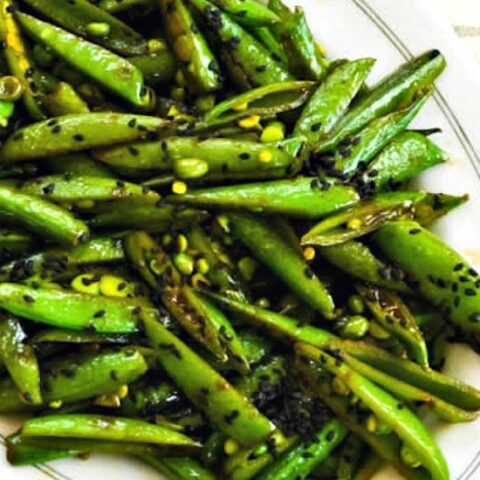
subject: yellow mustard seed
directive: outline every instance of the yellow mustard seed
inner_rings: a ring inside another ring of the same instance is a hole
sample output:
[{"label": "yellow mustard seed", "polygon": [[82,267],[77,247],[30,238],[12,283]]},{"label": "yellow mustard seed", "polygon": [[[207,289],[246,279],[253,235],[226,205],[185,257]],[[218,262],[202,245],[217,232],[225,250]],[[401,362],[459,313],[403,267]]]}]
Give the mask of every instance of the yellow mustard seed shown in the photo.
[{"label": "yellow mustard seed", "polygon": [[238,451],[239,447],[239,445],[232,439],[227,439],[224,443],[224,451],[228,456],[232,455]]},{"label": "yellow mustard seed", "polygon": [[251,129],[260,127],[260,119],[261,119],[259,115],[251,115],[246,117],[239,120],[238,123],[239,126],[244,129]]},{"label": "yellow mustard seed", "polygon": [[174,181],[172,185],[172,192],[178,195],[182,195],[186,193],[188,189],[187,185],[185,182],[181,181]]},{"label": "yellow mustard seed", "polygon": [[316,252],[315,248],[311,246],[310,246],[303,248],[303,255],[306,261],[311,261],[315,258]]},{"label": "yellow mustard seed", "polygon": [[258,156],[258,160],[262,163],[269,163],[271,162],[273,158],[273,152],[272,154],[271,150],[265,149],[263,150],[261,150]]},{"label": "yellow mustard seed", "polygon": [[58,409],[62,407],[63,405],[63,401],[59,400],[55,400],[57,401],[53,401],[49,402],[49,407],[52,409]]},{"label": "yellow mustard seed", "polygon": [[248,106],[248,103],[246,102],[241,102],[243,103],[238,103],[233,106],[232,109],[233,110],[237,112],[241,112],[247,110]]}]

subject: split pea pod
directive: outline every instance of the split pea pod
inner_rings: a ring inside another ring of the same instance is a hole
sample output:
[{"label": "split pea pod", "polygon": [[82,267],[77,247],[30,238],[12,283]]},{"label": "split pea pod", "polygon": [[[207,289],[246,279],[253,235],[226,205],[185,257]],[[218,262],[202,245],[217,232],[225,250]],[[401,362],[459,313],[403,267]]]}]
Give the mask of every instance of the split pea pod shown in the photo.
[{"label": "split pea pod", "polygon": [[317,146],[318,151],[325,151],[334,149],[341,141],[354,135],[375,119],[389,114],[395,111],[407,108],[418,94],[426,89],[430,88],[435,79],[442,73],[446,65],[445,57],[437,50],[431,50],[407,62],[382,80],[357,102],[353,106],[338,123],[328,137]]},{"label": "split pea pod", "polygon": [[310,143],[315,143],[324,135],[329,133],[339,119],[344,113],[355,96],[358,92],[372,68],[374,63],[373,59],[366,58],[344,63],[333,70],[318,87],[303,109],[301,114],[295,125],[294,131],[294,135],[304,135]]},{"label": "split pea pod", "polygon": [[328,182],[324,182],[314,177],[306,177],[289,180],[277,180],[266,182],[214,187],[189,191],[183,195],[167,197],[167,201],[177,204],[196,205],[208,208],[218,208],[234,210],[245,210],[256,213],[271,214],[282,214],[290,217],[307,218],[318,218],[356,204],[360,198],[355,189],[349,186],[341,185],[333,185]]},{"label": "split pea pod", "polygon": [[169,125],[167,121],[158,117],[129,114],[107,113],[85,113],[87,114],[68,115],[32,124],[19,130],[7,139],[0,154],[0,162],[9,163],[54,156],[117,143],[132,141],[157,134]]},{"label": "split pea pod", "polygon": [[285,240],[267,220],[249,214],[235,213],[228,213],[229,225],[232,235],[250,249],[253,255],[266,265],[295,293],[310,306],[322,314],[326,319],[333,316],[334,306],[333,299],[324,285],[307,264],[303,257],[289,244]]},{"label": "split pea pod", "polygon": [[255,86],[264,85],[275,82],[290,80],[292,77],[283,65],[273,59],[263,45],[226,14],[206,0],[192,0],[192,4],[202,15],[208,26],[223,45],[221,50],[233,81],[245,90]]},{"label": "split pea pod", "polygon": [[406,273],[410,282],[421,295],[442,311],[451,322],[463,331],[468,334],[468,339],[474,343],[480,342],[480,283],[477,271],[458,253],[433,234],[415,222],[402,221],[388,223],[373,235],[374,244],[390,259],[398,264]]},{"label": "split pea pod", "polygon": [[74,217],[73,214],[62,208],[41,198],[35,196],[22,193],[17,190],[6,187],[0,187],[0,216],[4,221],[11,222],[22,225],[28,230],[51,239],[57,243],[67,246],[73,246],[79,243],[88,240],[89,234],[89,230],[86,224],[82,221]]},{"label": "split pea pod", "polygon": [[223,85],[218,63],[189,10],[182,0],[158,0],[164,21],[164,26],[171,46],[186,78],[188,89],[194,93],[200,94],[218,90]]},{"label": "split pea pod", "polygon": [[[147,43],[141,35],[116,17],[86,0],[76,0],[72,3],[61,0],[22,0],[27,4],[55,23],[70,31],[119,54],[124,56],[139,55],[147,53]],[[105,34],[97,34],[95,28],[96,23],[105,25]]]},{"label": "split pea pod", "polygon": [[17,318],[7,314],[3,314],[0,318],[0,358],[7,369],[20,394],[25,402],[29,404],[36,405],[41,404],[42,400],[40,389],[40,375],[38,363],[35,353],[31,345],[27,344],[27,336],[20,323]]},{"label": "split pea pod", "polygon": [[192,403],[205,413],[212,423],[218,429],[245,447],[256,445],[272,434],[274,430],[273,424],[265,417],[242,395],[238,392],[221,376],[153,317],[145,317],[144,323],[147,336],[157,352],[158,359],[167,373],[182,390]]},{"label": "split pea pod", "polygon": [[63,29],[23,13],[17,13],[16,17],[24,30],[37,41],[48,47],[72,66],[91,78],[110,91],[131,104],[135,107],[144,109],[151,107],[153,99],[151,93],[143,84],[143,77],[140,71],[125,59],[100,46],[83,39]]},{"label": "split pea pod", "polygon": [[0,3],[0,36],[5,45],[4,50],[4,54],[10,71],[12,75],[19,79],[23,87],[22,100],[30,116],[35,120],[43,120],[46,116],[41,105],[39,78],[30,59],[28,54],[13,12],[13,2],[10,0],[2,0]]}]

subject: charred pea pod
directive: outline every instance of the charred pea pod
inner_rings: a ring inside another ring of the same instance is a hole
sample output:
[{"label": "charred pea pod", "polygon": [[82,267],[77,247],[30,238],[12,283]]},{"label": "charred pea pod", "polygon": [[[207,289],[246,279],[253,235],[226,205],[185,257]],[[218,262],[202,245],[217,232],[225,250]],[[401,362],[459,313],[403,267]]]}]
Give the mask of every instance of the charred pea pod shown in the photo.
[{"label": "charred pea pod", "polygon": [[[392,458],[386,458],[402,471],[408,472],[414,469],[400,460],[400,446],[407,447],[415,452],[415,456],[418,460],[418,470],[425,473],[425,479],[429,475],[434,480],[446,480],[450,478],[446,462],[436,442],[421,421],[401,402],[384,390],[346,365],[340,358],[336,358],[316,348],[306,344],[298,344],[295,351],[299,357],[305,358],[307,363],[313,362],[345,384],[346,388],[359,398],[373,415],[378,423],[383,422],[392,432],[387,436],[395,438],[390,445],[390,438],[384,442],[389,443],[389,447],[393,452]],[[361,435],[365,427],[361,426],[362,416],[357,412],[351,414],[348,421],[344,419],[345,415],[334,400],[327,399],[322,387],[314,388],[324,400],[345,422],[347,426],[369,443],[371,435]],[[317,379],[317,383],[322,383],[322,379]],[[375,444],[370,444],[375,448]]]},{"label": "charred pea pod", "polygon": [[[431,94],[431,90],[427,90],[426,94],[422,91],[422,95],[404,110],[400,110],[382,117],[373,120],[359,132],[355,138],[344,140],[342,145],[335,151],[332,158],[327,155],[327,161],[333,160],[334,164],[334,169],[348,176],[352,175],[362,166],[369,163],[392,139],[404,130],[423,107]],[[325,156],[323,161],[325,164]]]},{"label": "charred pea pod", "polygon": [[344,439],[347,433],[346,427],[338,419],[332,419],[325,422],[318,431],[315,432],[313,441],[305,440],[294,446],[278,458],[274,463],[270,465],[257,476],[258,480],[287,480],[292,478],[304,480],[318,464],[327,458],[330,454]]},{"label": "charred pea pod", "polygon": [[4,221],[11,222],[22,225],[28,230],[51,239],[57,243],[68,246],[74,246],[87,240],[89,236],[89,230],[86,224],[82,221],[77,219],[69,212],[58,206],[43,199],[30,195],[24,194],[14,189],[6,187],[0,187],[0,216]]},{"label": "charred pea pod", "polygon": [[153,100],[151,92],[144,86],[142,73],[128,61],[104,48],[81,38],[67,31],[48,23],[23,13],[17,13],[16,16],[22,28],[32,37],[46,46],[74,67],[110,91],[136,107],[145,109],[151,108]]},{"label": "charred pea pod", "polygon": [[403,280],[405,275],[402,270],[395,265],[389,265],[377,258],[367,245],[355,240],[351,240],[339,244],[321,247],[316,247],[316,252],[323,258],[336,267],[354,278],[367,282],[380,287],[399,292],[405,293],[410,290]]},{"label": "charred pea pod", "polygon": [[293,79],[286,68],[272,58],[265,47],[226,14],[206,0],[192,0],[191,3],[202,15],[209,27],[221,43],[221,51],[223,55],[232,80],[245,90],[253,87]]},{"label": "charred pea pod", "polygon": [[88,440],[101,440],[117,442],[131,442],[157,445],[161,449],[180,452],[187,454],[199,451],[201,445],[183,434],[167,428],[138,419],[124,418],[103,415],[89,414],[57,414],[25,420],[21,428],[21,438],[38,437],[47,438],[51,437],[83,439]]},{"label": "charred pea pod", "polygon": [[397,294],[369,285],[356,284],[356,288],[376,320],[378,321],[385,330],[400,340],[407,350],[411,358],[424,367],[428,367],[428,353],[425,341],[413,315],[403,301]]},{"label": "charred pea pod", "polygon": [[365,235],[377,229],[390,220],[394,220],[403,216],[411,217],[417,204],[427,196],[424,192],[388,192],[377,195],[373,200],[364,202],[328,217],[310,229],[301,239],[301,245],[328,246],[346,242]]},{"label": "charred pea pod", "polygon": [[119,300],[100,296],[75,293],[66,291],[43,288],[36,289],[25,285],[10,283],[0,283],[0,306],[4,309],[23,318],[53,326],[75,330],[91,329],[100,333],[131,333],[138,330],[138,314],[141,309],[136,301]]},{"label": "charred pea pod", "polygon": [[132,9],[136,7],[149,7],[154,8],[155,4],[155,0],[100,0],[98,3],[99,8],[114,14],[123,12]]},{"label": "charred pea pod", "polygon": [[84,153],[74,153],[64,155],[46,158],[43,162],[50,174],[63,174],[67,176],[80,175],[108,178],[115,178],[114,173],[110,171],[107,167],[100,163],[95,161],[88,155]]},{"label": "charred pea pod", "polygon": [[273,424],[265,417],[242,395],[238,392],[221,376],[160,323],[153,316],[144,318],[144,324],[147,336],[157,352],[158,358],[166,372],[183,391],[192,403],[205,413],[215,427],[242,445],[247,447],[255,445],[270,436],[274,430]]},{"label": "charred pea pod", "polygon": [[370,185],[374,191],[388,190],[418,175],[424,171],[434,166],[442,163],[446,161],[446,155],[444,151],[423,134],[413,131],[407,131],[399,134],[370,162],[365,172],[360,173],[360,177],[365,185]]},{"label": "charred pea pod", "polygon": [[14,256],[18,254],[24,254],[30,251],[33,246],[33,240],[32,236],[25,232],[6,229],[0,229],[0,258],[5,261],[10,256]]},{"label": "charred pea pod", "polygon": [[102,201],[115,200],[127,198],[134,199],[145,199],[145,201],[157,201],[161,198],[157,193],[149,189],[133,183],[112,179],[88,176],[79,176],[52,175],[28,180],[20,184],[18,188],[20,192],[31,195],[41,196],[57,203],[81,202],[86,200],[97,201]]},{"label": "charred pea pod", "polygon": [[326,318],[333,317],[334,304],[331,296],[324,285],[310,268],[304,259],[292,246],[287,243],[267,220],[247,214],[235,213],[228,213],[229,224],[233,237],[241,242],[252,251],[253,255],[270,268],[286,285],[309,305],[322,314]]},{"label": "charred pea pod", "polygon": [[[100,353],[70,357],[60,360],[52,360],[42,365],[42,396],[45,405],[50,405],[54,402],[67,404],[92,398],[100,395],[107,394],[117,391],[121,386],[136,380],[146,372],[147,366],[144,358],[136,349],[128,347],[127,348],[114,351],[104,351]],[[32,410],[32,406],[28,405],[21,401],[12,381],[6,380],[0,383],[0,413],[18,413]]]},{"label": "charred pea pod", "polygon": [[380,83],[368,91],[346,114],[338,123],[328,137],[317,146],[318,151],[326,151],[331,150],[338,146],[341,141],[350,138],[354,139],[354,135],[375,119],[384,116],[401,109],[406,109],[419,94],[426,89],[431,88],[433,82],[443,71],[446,65],[445,59],[438,50],[431,50],[409,61],[394,72],[380,81]]},{"label": "charred pea pod", "polygon": [[[4,44],[4,54],[11,74],[17,78],[21,83],[23,87],[23,92],[22,96],[23,102],[30,116],[37,121],[46,118],[41,105],[41,97],[39,77],[29,57],[13,12],[14,6],[12,0],[2,0],[0,3],[0,37]],[[6,112],[8,115],[8,107],[5,103]]]},{"label": "charred pea pod", "polygon": [[222,80],[217,61],[210,49],[204,37],[198,28],[190,12],[182,0],[158,0],[161,9],[165,28],[171,46],[186,78],[188,90],[199,94],[218,90],[222,85]]},{"label": "charred pea pod", "polygon": [[36,405],[41,404],[42,400],[40,389],[40,375],[39,368],[36,356],[32,346],[27,343],[27,336],[17,318],[7,314],[3,314],[0,318],[0,358],[7,369],[19,393],[24,401],[29,404]]},{"label": "charred pea pod", "polygon": [[390,259],[398,264],[406,273],[409,281],[422,296],[442,311],[451,322],[467,334],[469,340],[475,344],[480,341],[480,297],[478,275],[477,271],[458,253],[433,234],[415,222],[401,221],[388,223],[372,236],[376,246]]},{"label": "charred pea pod", "polygon": [[251,32],[256,39],[260,41],[263,45],[270,53],[274,59],[286,65],[288,61],[282,43],[272,31],[271,27],[266,26],[262,27],[251,28]]},{"label": "charred pea pod", "polygon": [[136,68],[142,72],[146,84],[153,87],[161,84],[165,84],[173,79],[177,70],[177,63],[173,54],[166,48],[161,51],[149,54],[132,57],[128,59]]},{"label": "charred pea pod", "polygon": [[59,82],[51,92],[44,94],[43,103],[45,107],[52,116],[60,116],[70,114],[78,114],[89,113],[89,108],[86,102],[80,97],[72,86],[65,82]]},{"label": "charred pea pod", "polygon": [[363,84],[375,61],[369,58],[365,58],[341,64],[332,71],[319,86],[307,103],[295,125],[294,135],[304,135],[310,143],[316,143],[323,136],[329,133],[339,119],[343,115]]},{"label": "charred pea pod", "polygon": [[93,157],[121,172],[137,175],[146,175],[159,172],[169,172],[173,170],[178,178],[199,182],[204,181],[263,179],[274,178],[295,174],[301,167],[303,156],[305,152],[303,138],[293,138],[266,145],[257,142],[224,138],[214,138],[202,140],[197,137],[170,137],[160,141],[148,142],[139,142],[128,145],[122,145],[95,150]]},{"label": "charred pea pod", "polygon": [[[275,338],[288,342],[302,342],[310,344],[322,349],[339,350],[395,379],[423,390],[458,408],[472,412],[480,409],[480,391],[452,378],[430,369],[426,369],[415,363],[387,352],[377,347],[358,341],[342,340],[326,330],[299,323],[296,319],[246,303],[237,302],[213,293],[205,292],[213,301],[230,313],[237,316],[255,327],[266,331]],[[388,390],[388,384],[381,385]]]},{"label": "charred pea pod", "polygon": [[[147,43],[141,35],[116,17],[86,0],[77,0],[73,3],[56,0],[24,0],[25,3],[65,29],[70,31],[119,54],[123,56],[141,55],[147,52]],[[94,28],[95,24],[103,24],[107,26],[104,31],[97,33],[99,29]]]},{"label": "charred pea pod", "polygon": [[196,205],[211,208],[218,208],[234,210],[245,210],[257,213],[270,214],[282,214],[290,217],[307,218],[318,218],[359,203],[359,195],[353,187],[342,185],[333,185],[327,181],[323,182],[317,178],[305,177],[289,180],[278,180],[266,182],[214,187],[189,191],[183,195],[172,196],[168,197],[167,201],[177,204]]},{"label": "charred pea pod", "polygon": [[183,457],[172,457],[160,458],[151,455],[142,457],[143,460],[156,469],[167,478],[171,480],[214,480],[216,479],[215,475],[204,467],[195,459]]},{"label": "charred pea pod", "polygon": [[67,115],[27,126],[19,130],[9,137],[3,146],[0,158],[1,163],[9,163],[54,156],[117,143],[132,141],[155,135],[168,126],[168,121],[157,117],[127,114],[107,113],[88,113],[84,114]]}]

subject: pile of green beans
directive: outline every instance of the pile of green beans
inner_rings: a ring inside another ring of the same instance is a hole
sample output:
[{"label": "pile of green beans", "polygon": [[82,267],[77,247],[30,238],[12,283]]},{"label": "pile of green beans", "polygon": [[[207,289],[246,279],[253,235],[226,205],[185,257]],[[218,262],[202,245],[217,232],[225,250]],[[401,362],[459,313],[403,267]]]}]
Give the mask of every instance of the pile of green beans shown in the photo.
[{"label": "pile of green beans", "polygon": [[449,480],[448,464],[423,419],[426,413],[452,423],[473,421],[480,410],[480,391],[440,372],[449,337],[480,348],[480,275],[470,263],[427,229],[435,220],[466,202],[469,197],[409,190],[408,181],[447,160],[447,154],[430,138],[437,130],[415,131],[408,127],[428,100],[447,62],[438,50],[424,52],[372,86],[366,84],[374,58],[330,60],[314,39],[302,8],[291,9],[277,0],[103,0],[0,0],[0,415],[23,414],[23,424],[7,440],[7,457],[12,465],[30,465],[103,452],[137,457],[170,480],[356,480],[370,478],[382,460],[390,463],[408,480]]}]

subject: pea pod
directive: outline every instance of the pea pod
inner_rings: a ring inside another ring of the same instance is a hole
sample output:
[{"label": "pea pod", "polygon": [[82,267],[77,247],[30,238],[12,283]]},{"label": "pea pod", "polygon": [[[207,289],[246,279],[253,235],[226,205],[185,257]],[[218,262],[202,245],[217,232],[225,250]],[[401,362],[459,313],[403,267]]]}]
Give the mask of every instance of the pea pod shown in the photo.
[{"label": "pea pod", "polygon": [[47,158],[43,161],[50,174],[79,175],[92,176],[106,178],[115,178],[115,175],[105,166],[100,163],[95,161],[85,153],[74,153],[73,154],[69,154]]},{"label": "pea pod", "polygon": [[[323,367],[337,378],[344,382],[348,389],[352,391],[380,421],[384,422],[404,444],[413,450],[420,463],[419,470],[431,476],[433,480],[446,480],[450,478],[446,462],[437,444],[421,421],[402,403],[385,391],[340,361],[316,348],[305,344],[299,344],[296,349],[297,354],[318,362],[322,362]],[[350,422],[354,424],[361,421],[359,414],[355,411]],[[395,462],[398,469],[409,471],[408,466],[404,467]],[[333,402],[327,401],[331,407]]]},{"label": "pea pod", "polygon": [[89,230],[86,224],[82,221],[77,219],[69,212],[60,207],[45,200],[31,195],[24,194],[14,189],[0,186],[0,216],[4,221],[11,222],[22,225],[28,230],[51,239],[57,243],[72,246],[89,239]]},{"label": "pea pod", "polygon": [[152,104],[152,96],[144,86],[141,72],[129,62],[121,57],[101,47],[58,27],[23,13],[17,13],[16,16],[22,28],[33,38],[49,48],[79,71],[88,76],[113,93],[138,108],[149,108]]},{"label": "pea pod", "polygon": [[0,306],[4,309],[23,318],[53,326],[72,329],[72,330],[91,329],[100,333],[126,333],[135,332],[138,327],[138,315],[140,308],[136,302],[76,293],[66,291],[47,289],[37,289],[24,285],[9,283],[0,283]]},{"label": "pea pod", "polygon": [[178,458],[174,457],[160,458],[153,456],[146,456],[142,459],[155,468],[167,478],[171,480],[215,480],[215,476],[194,459],[190,458]]},{"label": "pea pod", "polygon": [[415,206],[415,220],[423,226],[429,225],[439,218],[440,218],[448,213],[452,210],[462,205],[469,200],[469,194],[459,196],[444,194],[434,194],[428,193],[425,199]]},{"label": "pea pod", "polygon": [[230,17],[240,24],[247,27],[256,27],[264,25],[269,25],[277,23],[280,19],[274,12],[265,5],[253,0],[214,0],[213,3],[222,10],[226,12]]},{"label": "pea pod", "polygon": [[108,12],[116,14],[131,9],[135,7],[151,7],[153,8],[155,4],[155,0],[120,0],[122,1],[114,0],[100,0],[97,5],[102,9]]},{"label": "pea pod", "polygon": [[274,59],[284,64],[287,64],[287,57],[281,42],[268,26],[258,27],[251,29],[252,34],[259,40],[270,53]]},{"label": "pea pod", "polygon": [[377,258],[367,245],[355,240],[350,240],[345,242],[333,245],[320,247],[316,248],[316,252],[334,266],[356,279],[364,281],[380,287],[399,292],[405,293],[410,290],[403,280],[405,275],[402,270],[395,265],[390,265]]},{"label": "pea pod", "polygon": [[153,87],[158,85],[167,83],[173,79],[177,70],[177,63],[175,57],[166,47],[165,49],[154,53],[130,57],[129,60],[136,68],[142,72],[146,84]]},{"label": "pea pod", "polygon": [[229,224],[233,235],[252,251],[255,256],[269,267],[286,285],[309,305],[320,313],[326,318],[332,318],[334,307],[332,298],[326,288],[314,273],[310,269],[301,255],[290,246],[267,221],[248,214],[228,213]]},{"label": "pea pod", "polygon": [[70,84],[66,82],[60,82],[54,87],[53,91],[46,94],[43,99],[43,103],[45,107],[52,116],[60,116],[68,114],[79,114],[88,113],[90,110],[86,102],[81,98]]},{"label": "pea pod", "polygon": [[292,478],[299,479],[307,478],[316,465],[325,460],[328,456],[343,440],[348,432],[346,428],[338,419],[333,419],[328,421],[315,433],[313,441],[306,441],[294,446],[273,463],[260,473],[257,478],[260,480],[287,480]]},{"label": "pea pod", "polygon": [[[145,329],[147,336],[157,352],[158,358],[166,372],[183,391],[192,403],[205,413],[215,427],[244,446],[252,446],[264,440],[274,431],[274,427],[268,419],[259,413],[255,407],[243,396],[239,393],[222,377],[183,343],[152,317],[144,318]],[[184,375],[188,371],[190,375]]]},{"label": "pea pod", "polygon": [[304,135],[310,143],[315,143],[323,136],[329,133],[339,119],[344,113],[364,82],[374,63],[373,59],[367,58],[344,63],[333,70],[318,87],[303,109],[301,114],[295,125],[294,131],[294,135]]},{"label": "pea pod", "polygon": [[[13,12],[13,2],[10,0],[2,0],[0,3],[0,37],[4,44],[4,54],[10,71],[12,75],[19,79],[23,87],[22,100],[30,116],[36,120],[43,120],[46,116],[41,105],[39,77],[34,68],[28,54]],[[11,114],[10,109],[7,103],[1,103],[7,116]],[[33,69],[33,75],[31,75]]]},{"label": "pea pod", "polygon": [[[146,372],[147,365],[143,356],[136,349],[128,348],[112,351],[105,350],[99,353],[71,357],[60,360],[49,361],[42,365],[42,397],[45,405],[55,402],[73,403],[117,391],[121,386],[136,380]],[[22,402],[11,380],[5,380],[0,383],[0,413],[18,413],[32,410],[32,406]]]},{"label": "pea pod", "polygon": [[291,217],[308,218],[318,218],[356,204],[359,200],[359,196],[355,189],[349,186],[339,185],[333,185],[327,181],[323,183],[316,178],[306,177],[290,180],[278,180],[266,182],[214,187],[203,189],[192,190],[181,196],[169,196],[167,201],[177,204],[197,205],[209,208],[235,209],[268,214],[283,214]]},{"label": "pea pod", "polygon": [[272,58],[267,50],[251,35],[227,15],[206,0],[192,0],[192,4],[202,15],[211,31],[222,44],[221,51],[233,81],[244,89],[276,82],[290,80],[291,76],[283,66]]},{"label": "pea pod", "polygon": [[390,114],[395,111],[407,108],[418,94],[431,86],[433,82],[442,72],[446,65],[445,59],[438,50],[431,50],[411,60],[383,79],[357,102],[353,106],[345,116],[341,119],[327,138],[317,145],[318,151],[326,151],[331,150],[338,146],[341,141],[354,135],[375,119]]},{"label": "pea pod", "polygon": [[40,374],[37,359],[33,348],[26,342],[27,336],[20,323],[15,317],[3,314],[0,318],[0,358],[6,367],[11,377],[24,401],[29,404],[36,405],[40,404],[42,400],[40,389]]},{"label": "pea pod", "polygon": [[8,163],[54,156],[117,143],[131,141],[153,135],[157,133],[169,124],[161,118],[139,115],[108,113],[86,113],[88,114],[68,115],[30,125],[18,131],[8,138],[4,145],[0,154],[0,162]]},{"label": "pea pod", "polygon": [[[24,2],[47,18],[64,28],[95,43],[102,45],[106,48],[124,56],[138,55],[146,53],[147,49],[147,44],[141,35],[116,17],[108,13],[104,10],[96,6],[87,0],[75,0],[75,3],[64,2],[61,0],[24,0]],[[90,27],[92,23],[103,23],[109,26],[107,35],[94,35]]]},{"label": "pea pod", "polygon": [[218,90],[222,85],[222,80],[217,62],[201,32],[200,32],[192,15],[182,0],[160,0],[159,4],[164,20],[164,25],[171,46],[179,63],[183,66],[182,70],[186,78],[188,89],[194,93],[204,93]]},{"label": "pea pod", "polygon": [[397,294],[368,285],[357,284],[356,289],[360,294],[376,320],[381,324],[383,328],[399,339],[409,353],[410,357],[423,366],[428,367],[428,353],[425,341],[413,315],[405,304]]}]

